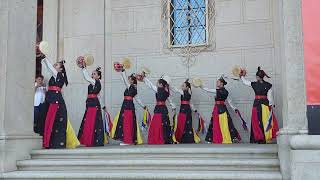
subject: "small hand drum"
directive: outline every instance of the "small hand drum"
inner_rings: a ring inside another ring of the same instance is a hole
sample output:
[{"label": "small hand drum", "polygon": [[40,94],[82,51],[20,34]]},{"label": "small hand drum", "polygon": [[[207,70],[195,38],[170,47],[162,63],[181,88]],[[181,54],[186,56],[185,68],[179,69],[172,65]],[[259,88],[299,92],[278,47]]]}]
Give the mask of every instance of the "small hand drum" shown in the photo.
[{"label": "small hand drum", "polygon": [[118,62],[114,62],[114,70],[118,72],[121,72],[123,69],[123,65]]},{"label": "small hand drum", "polygon": [[232,70],[232,74],[236,77],[246,76],[247,73],[245,69],[240,67],[241,66],[236,65]]},{"label": "small hand drum", "polygon": [[150,74],[151,72],[148,68],[144,67],[141,68],[141,72],[142,72],[146,74]]},{"label": "small hand drum", "polygon": [[136,77],[138,81],[142,82],[145,76],[142,74],[137,74]]},{"label": "small hand drum", "polygon": [[86,66],[91,66],[94,62],[94,57],[92,55],[88,54],[87,54],[85,55],[84,56],[84,62]]},{"label": "small hand drum", "polygon": [[77,66],[80,68],[84,68],[86,64],[85,65],[85,60],[84,56],[79,56],[76,61]]},{"label": "small hand drum", "polygon": [[192,81],[192,85],[196,88],[201,87],[203,83],[202,84],[202,80],[199,78],[193,78]]},{"label": "small hand drum", "polygon": [[122,61],[122,65],[124,69],[130,69],[131,67],[131,62],[128,58],[124,58]]},{"label": "small hand drum", "polygon": [[49,45],[47,41],[41,41],[39,45],[39,49],[44,55],[48,55],[49,51]]}]

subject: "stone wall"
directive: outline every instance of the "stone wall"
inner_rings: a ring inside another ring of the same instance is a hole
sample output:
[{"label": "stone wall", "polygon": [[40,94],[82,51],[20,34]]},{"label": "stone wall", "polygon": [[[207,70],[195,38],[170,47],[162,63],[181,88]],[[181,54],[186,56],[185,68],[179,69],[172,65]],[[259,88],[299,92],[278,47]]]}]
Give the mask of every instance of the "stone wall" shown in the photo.
[{"label": "stone wall", "polygon": [[[89,1],[82,0],[78,1],[60,1],[59,10],[59,35],[57,44],[58,48],[57,57],[62,56],[67,59],[67,70],[71,85],[65,89],[65,96],[68,107],[68,111],[75,129],[78,129],[84,112],[87,84],[83,79],[79,69],[74,64],[76,57],[82,54],[89,53],[95,56],[95,66],[88,68],[92,70],[98,65],[103,67],[103,76],[104,90],[101,94],[102,103],[106,105],[114,117],[122,104],[124,86],[120,79],[120,75],[114,72],[112,62],[120,60],[125,57],[129,57],[134,64],[127,74],[138,71],[142,65],[150,68],[152,72],[150,78],[154,81],[163,74],[171,75],[174,86],[179,86],[187,78],[200,77],[206,86],[213,88],[216,80],[222,73],[231,77],[231,70],[234,65],[240,65],[247,68],[249,72],[248,79],[253,81],[257,66],[261,65],[272,78],[270,81],[274,84],[274,97],[280,124],[282,124],[281,77],[281,54],[279,20],[279,2],[275,0],[215,0],[216,17],[214,29],[215,39],[215,49],[198,54],[194,65],[188,68],[182,63],[182,58],[163,50],[163,40],[161,26],[161,1],[139,0],[97,0]],[[243,113],[246,120],[250,121],[252,101],[254,96],[253,91],[236,81],[230,81],[227,86],[235,103]],[[213,103],[213,96],[193,88],[193,102],[208,121],[210,117]],[[139,95],[152,111],[155,102],[154,93],[143,84],[139,84]],[[237,129],[241,131],[244,141],[248,141],[248,134],[243,131],[239,121],[232,112]],[[179,96],[175,93],[174,98],[175,103],[179,105]],[[137,108],[139,120],[141,118],[141,108]]]},{"label": "stone wall", "polygon": [[[231,70],[234,65],[240,65],[247,68],[249,72],[248,79],[254,80],[257,65],[261,65],[272,78],[271,81],[274,84],[275,102],[277,106],[277,114],[281,123],[281,112],[282,102],[280,101],[281,91],[281,77],[280,42],[278,5],[278,1],[274,0],[215,0],[216,17],[215,30],[216,48],[211,51],[207,51],[197,55],[195,64],[189,68],[183,65],[181,57],[168,53],[162,49],[162,42],[165,37],[161,37],[161,1],[135,0],[118,0],[116,1],[109,1],[110,5],[107,9],[111,15],[106,17],[110,22],[105,25],[109,28],[110,32],[106,33],[106,37],[111,43],[111,47],[106,49],[108,58],[111,53],[111,59],[106,58],[106,63],[110,65],[105,67],[107,71],[111,71],[112,78],[111,89],[108,82],[106,85],[107,93],[111,99],[107,99],[107,102],[112,105],[112,115],[118,111],[122,101],[122,89],[124,88],[119,75],[111,70],[111,61],[121,60],[124,57],[129,57],[133,63],[133,67],[129,72],[135,72],[142,66],[146,66],[150,68],[152,72],[150,77],[154,82],[163,74],[169,74],[177,87],[188,77],[199,77],[203,80],[205,85],[212,88],[215,84],[215,80],[222,74],[229,76],[231,75]],[[251,114],[251,108],[254,95],[252,90],[235,81],[229,81],[227,88],[231,92],[231,96],[235,103],[244,114],[245,119],[249,122]],[[193,89],[193,102],[208,121],[210,117],[213,103],[213,97],[198,89]],[[139,87],[139,93],[143,100],[152,110],[155,102],[154,93],[148,89],[142,83]],[[232,114],[236,125],[240,131],[245,141],[248,141],[248,134],[243,131],[237,118]],[[179,104],[179,95],[175,94],[174,99],[175,103]]]}]

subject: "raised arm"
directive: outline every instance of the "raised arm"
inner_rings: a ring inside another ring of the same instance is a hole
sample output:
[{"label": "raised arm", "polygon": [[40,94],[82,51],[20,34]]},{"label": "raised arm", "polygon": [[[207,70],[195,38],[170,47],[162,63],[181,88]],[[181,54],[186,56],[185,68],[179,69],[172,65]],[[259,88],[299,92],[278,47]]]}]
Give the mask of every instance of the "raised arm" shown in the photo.
[{"label": "raised arm", "polygon": [[248,80],[243,77],[245,76],[241,76],[241,79],[244,85],[251,87],[251,81]]},{"label": "raised arm", "polygon": [[124,83],[127,89],[128,88],[130,87],[130,85],[128,81],[127,74],[126,76],[126,72],[124,69],[121,73],[121,78]]},{"label": "raised arm", "polygon": [[88,72],[86,68],[84,68],[83,67],[82,72],[84,79],[94,86],[96,81],[92,78],[90,77]]},{"label": "raised arm", "polygon": [[43,58],[45,59],[42,59],[41,64],[46,66],[47,68],[54,77],[55,78],[56,78],[58,73],[51,63],[49,61],[47,58]]},{"label": "raised arm", "polygon": [[230,106],[234,111],[237,110],[236,106],[234,105],[231,97],[230,98],[230,94],[229,93],[227,100],[227,101]]},{"label": "raised arm", "polygon": [[143,109],[145,106],[138,95],[137,94],[134,98],[134,99]]},{"label": "raised arm", "polygon": [[157,92],[157,87],[146,77],[144,77],[144,83],[151,89],[155,92]]},{"label": "raised arm", "polygon": [[170,87],[173,92],[178,93],[181,95],[183,95],[184,94],[182,89],[179,89],[174,86],[171,85]]},{"label": "raised arm", "polygon": [[200,88],[205,91],[209,93],[216,93],[216,89],[212,89],[205,87],[201,86]]},{"label": "raised arm", "polygon": [[273,102],[273,93],[272,89],[269,89],[267,93],[267,99],[269,100],[269,104],[270,106],[274,105]]},{"label": "raised arm", "polygon": [[168,101],[172,109],[175,110],[176,109],[176,105],[174,104],[170,96],[168,97]]}]

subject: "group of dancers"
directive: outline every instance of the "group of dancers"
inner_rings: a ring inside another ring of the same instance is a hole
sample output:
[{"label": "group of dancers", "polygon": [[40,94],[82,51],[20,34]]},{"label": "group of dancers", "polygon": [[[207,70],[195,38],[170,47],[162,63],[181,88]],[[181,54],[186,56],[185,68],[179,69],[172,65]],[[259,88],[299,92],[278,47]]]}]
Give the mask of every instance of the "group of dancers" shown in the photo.
[{"label": "group of dancers", "polygon": [[[81,144],[88,147],[97,146],[104,146],[109,138],[116,140],[121,141],[121,145],[134,145],[143,143],[140,127],[136,116],[135,107],[136,102],[144,111],[144,128],[148,130],[148,144],[200,143],[199,131],[193,129],[193,113],[199,113],[195,108],[191,102],[192,92],[192,83],[187,80],[181,84],[181,88],[174,87],[167,76],[161,76],[155,84],[148,78],[148,74],[144,71],[127,76],[125,68],[121,66],[116,69],[125,85],[123,101],[120,111],[111,122],[109,113],[107,113],[108,121],[104,120],[103,116],[105,108],[102,108],[98,97],[102,87],[100,81],[103,75],[99,67],[93,71],[90,76],[85,66],[83,66],[81,71],[85,80],[89,83],[86,104],[86,108],[77,137],[68,118],[66,105],[62,93],[63,87],[68,85],[68,80],[66,71],[64,65],[65,61],[59,61],[52,65],[47,58],[43,58],[41,63],[47,67],[51,75],[47,88],[42,86],[43,76],[37,76],[35,92],[39,94],[44,93],[46,94],[35,98],[35,132],[43,136],[43,148],[75,148]],[[269,76],[259,67],[256,73],[256,81],[252,82],[248,81],[243,73],[239,73],[239,79],[243,84],[252,88],[255,93],[255,99],[253,105],[252,112],[250,142],[262,144],[267,143],[271,143],[276,136],[278,129],[278,124],[273,112],[274,107],[272,97],[272,85],[263,79]],[[234,125],[231,117],[226,105],[227,102],[234,112],[240,116],[240,112],[232,103],[228,91],[225,87],[228,83],[223,76],[216,81],[216,89],[205,88],[202,84],[198,87],[204,91],[215,95],[213,111],[206,136],[205,141],[217,144],[229,144],[241,141],[241,137]],[[150,116],[148,108],[139,98],[137,89],[138,81],[143,83],[155,93],[156,103],[151,120],[146,120]],[[181,97],[179,114],[174,116],[173,124],[171,123],[168,109],[166,102],[168,101],[173,112],[176,112],[176,107],[171,98],[175,92]],[[246,124],[243,125],[246,130]]]}]

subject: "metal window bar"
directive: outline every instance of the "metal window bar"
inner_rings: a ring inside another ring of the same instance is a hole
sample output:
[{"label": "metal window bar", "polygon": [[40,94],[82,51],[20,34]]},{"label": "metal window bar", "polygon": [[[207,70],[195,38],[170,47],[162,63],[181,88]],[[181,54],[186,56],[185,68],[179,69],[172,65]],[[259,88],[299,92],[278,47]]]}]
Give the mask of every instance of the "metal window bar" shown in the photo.
[{"label": "metal window bar", "polygon": [[168,0],[167,6],[167,10],[169,11],[170,16],[168,19],[169,28],[168,26],[169,35],[168,37],[169,43],[169,48],[174,47],[190,47],[203,46],[208,45],[208,40],[209,36],[208,29],[208,0]]}]

